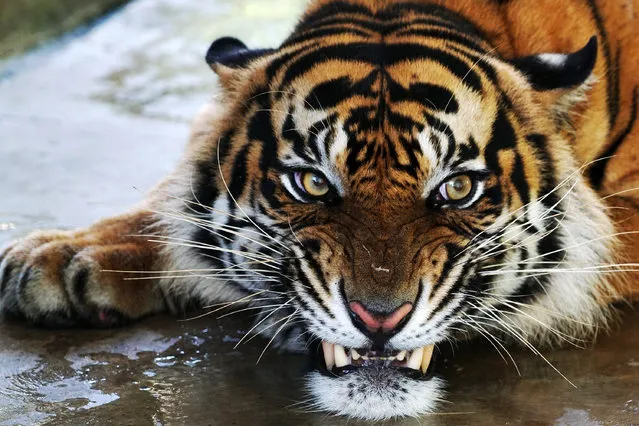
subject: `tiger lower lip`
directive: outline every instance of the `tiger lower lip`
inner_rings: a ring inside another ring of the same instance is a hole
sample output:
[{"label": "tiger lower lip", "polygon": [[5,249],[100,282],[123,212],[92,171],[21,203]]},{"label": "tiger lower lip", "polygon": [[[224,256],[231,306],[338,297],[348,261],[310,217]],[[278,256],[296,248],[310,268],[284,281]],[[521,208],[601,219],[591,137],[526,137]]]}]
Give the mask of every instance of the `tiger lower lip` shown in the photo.
[{"label": "tiger lower lip", "polygon": [[374,351],[367,351],[352,349],[347,349],[341,346],[322,341],[322,348],[324,357],[325,365],[328,371],[332,371],[333,367],[342,368],[350,365],[356,367],[374,365],[380,365],[397,368],[406,368],[421,372],[426,374],[432,361],[434,345],[417,348],[411,351],[404,350],[393,353],[380,354]]}]

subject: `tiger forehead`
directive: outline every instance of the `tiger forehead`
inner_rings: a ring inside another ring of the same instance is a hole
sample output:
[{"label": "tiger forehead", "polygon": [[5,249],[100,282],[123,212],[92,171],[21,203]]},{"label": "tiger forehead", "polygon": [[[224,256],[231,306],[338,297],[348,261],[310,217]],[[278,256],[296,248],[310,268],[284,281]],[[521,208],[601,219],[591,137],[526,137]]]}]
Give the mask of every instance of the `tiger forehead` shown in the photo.
[{"label": "tiger forehead", "polygon": [[347,67],[329,63],[318,64],[316,68],[297,80],[274,107],[281,131],[284,151],[298,157],[310,165],[322,164],[336,169],[342,177],[347,179],[350,187],[362,186],[376,191],[393,185],[412,190],[403,192],[410,198],[419,197],[424,180],[436,166],[453,159],[454,151],[464,146],[477,148],[476,143],[488,140],[496,107],[496,99],[465,84],[434,59],[425,59],[421,61],[408,61],[384,67],[380,67],[365,63],[357,63]]},{"label": "tiger forehead", "polygon": [[[461,17],[435,7],[418,10],[399,8],[349,10],[349,26],[338,22],[341,18],[331,15],[308,15],[292,36],[281,48],[280,55],[269,68],[274,102],[272,107],[275,126],[281,133],[280,158],[298,165],[321,166],[322,170],[340,178],[352,189],[363,188],[369,192],[399,194],[414,199],[422,195],[424,181],[442,163],[450,163],[459,147],[477,150],[488,139],[495,114],[498,94],[489,80],[495,70],[487,70],[486,60],[489,50],[479,33]],[[299,44],[309,42],[299,51]]]}]

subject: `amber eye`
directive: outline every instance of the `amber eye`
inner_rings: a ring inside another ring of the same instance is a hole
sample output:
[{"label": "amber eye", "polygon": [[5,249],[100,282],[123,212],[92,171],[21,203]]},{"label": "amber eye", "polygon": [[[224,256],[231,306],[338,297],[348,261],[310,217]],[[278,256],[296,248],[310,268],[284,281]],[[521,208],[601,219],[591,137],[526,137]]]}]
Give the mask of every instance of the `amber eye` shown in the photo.
[{"label": "amber eye", "polygon": [[303,192],[312,197],[322,197],[328,194],[330,187],[327,179],[321,174],[314,172],[295,172],[295,181],[297,185]]},{"label": "amber eye", "polygon": [[473,180],[467,175],[459,175],[444,183],[440,188],[440,193],[445,200],[450,201],[460,201],[465,199],[472,193],[473,187]]}]

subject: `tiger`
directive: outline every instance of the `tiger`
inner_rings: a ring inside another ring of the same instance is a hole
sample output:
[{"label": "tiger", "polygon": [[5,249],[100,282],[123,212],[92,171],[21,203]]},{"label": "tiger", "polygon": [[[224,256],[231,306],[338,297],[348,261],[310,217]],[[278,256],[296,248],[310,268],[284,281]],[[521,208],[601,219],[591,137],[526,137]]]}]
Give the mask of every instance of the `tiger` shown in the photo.
[{"label": "tiger", "polygon": [[639,261],[639,194],[639,128],[637,124],[639,93],[639,0],[312,0],[290,36],[278,48],[250,48],[234,37],[214,40],[205,57],[217,77],[220,94],[195,118],[187,148],[176,168],[132,211],[75,231],[39,231],[9,244],[0,255],[0,309],[4,316],[46,327],[116,327],[160,313],[182,314],[199,306],[248,306],[259,312],[253,330],[281,350],[308,352],[315,366],[304,379],[314,407],[336,415],[375,420],[436,412],[445,392],[445,377],[437,372],[437,355],[447,342],[484,338],[494,345],[550,346],[589,339],[618,319],[617,304],[639,296],[636,265]]}]

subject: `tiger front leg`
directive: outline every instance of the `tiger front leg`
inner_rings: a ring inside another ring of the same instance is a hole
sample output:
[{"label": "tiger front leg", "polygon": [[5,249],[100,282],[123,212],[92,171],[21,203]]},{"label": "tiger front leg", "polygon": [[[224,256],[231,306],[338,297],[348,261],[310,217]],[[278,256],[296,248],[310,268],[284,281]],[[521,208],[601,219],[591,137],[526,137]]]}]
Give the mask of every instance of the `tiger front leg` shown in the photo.
[{"label": "tiger front leg", "polygon": [[0,253],[0,311],[6,315],[23,318],[34,324],[47,327],[81,326],[112,327],[164,310],[165,304],[156,279],[137,279],[155,275],[138,272],[150,272],[161,267],[161,246],[140,235],[147,232],[155,232],[152,214],[147,212],[137,212],[100,222],[86,229],[78,231],[39,231],[12,243]]}]

